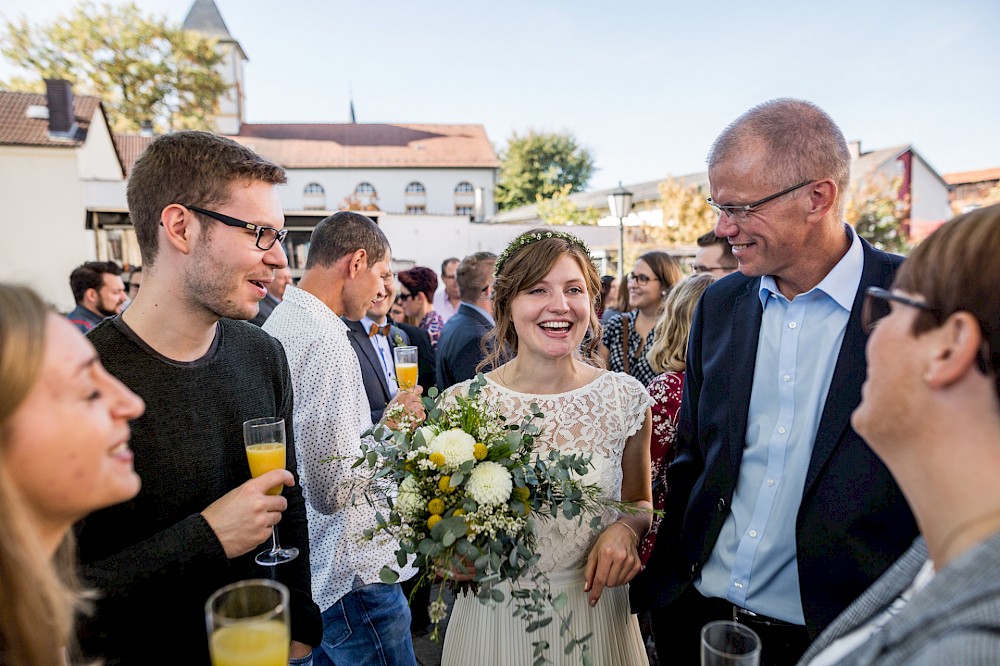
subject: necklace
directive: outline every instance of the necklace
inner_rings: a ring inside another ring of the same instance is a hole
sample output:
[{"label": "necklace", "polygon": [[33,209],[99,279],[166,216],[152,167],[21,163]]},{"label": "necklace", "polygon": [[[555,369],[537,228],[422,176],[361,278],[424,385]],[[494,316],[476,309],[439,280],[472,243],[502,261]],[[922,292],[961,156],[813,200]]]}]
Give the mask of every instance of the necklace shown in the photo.
[{"label": "necklace", "polygon": [[957,540],[961,536],[970,530],[970,528],[986,523],[1000,516],[1000,509],[997,509],[967,520],[961,523],[950,530],[942,540],[940,552],[943,555],[948,553],[951,547]]}]

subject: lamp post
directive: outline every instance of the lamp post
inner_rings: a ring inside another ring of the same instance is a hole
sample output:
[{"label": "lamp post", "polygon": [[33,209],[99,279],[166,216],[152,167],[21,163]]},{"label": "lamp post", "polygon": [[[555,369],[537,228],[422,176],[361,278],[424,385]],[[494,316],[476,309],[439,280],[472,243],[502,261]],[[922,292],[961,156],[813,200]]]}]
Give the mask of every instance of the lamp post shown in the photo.
[{"label": "lamp post", "polygon": [[609,208],[612,216],[618,218],[619,224],[618,267],[619,289],[625,288],[624,281],[624,218],[629,215],[632,205],[633,193],[625,190],[620,181],[618,189],[608,195]]}]

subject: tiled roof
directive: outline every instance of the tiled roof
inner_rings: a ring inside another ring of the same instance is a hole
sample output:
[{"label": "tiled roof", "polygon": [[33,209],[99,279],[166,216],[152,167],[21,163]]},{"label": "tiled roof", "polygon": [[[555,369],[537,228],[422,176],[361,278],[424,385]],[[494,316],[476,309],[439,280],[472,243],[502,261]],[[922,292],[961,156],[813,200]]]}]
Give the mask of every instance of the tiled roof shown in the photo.
[{"label": "tiled roof", "polygon": [[77,130],[73,138],[54,138],[49,135],[49,124],[47,118],[32,118],[27,115],[29,107],[34,106],[47,108],[46,94],[0,91],[0,145],[52,146],[57,147],[78,147],[84,142],[93,116],[100,104],[100,99],[96,97],[78,95],[73,98],[73,109]]},{"label": "tiled roof", "polygon": [[995,181],[1000,180],[1000,167],[995,168],[961,172],[956,172],[943,175],[944,180],[950,185],[955,185]]},{"label": "tiled roof", "polygon": [[154,136],[114,134],[113,138],[115,147],[126,172],[126,177],[131,175],[133,165],[138,158],[150,143],[154,140]]},{"label": "tiled roof", "polygon": [[888,162],[895,159],[912,147],[908,145],[897,146],[866,152],[853,160],[851,166],[851,182],[853,184],[866,177]]},{"label": "tiled roof", "polygon": [[242,124],[240,135],[233,138],[271,160],[287,168],[425,168],[470,167],[499,168],[499,162],[482,125],[408,124]]},{"label": "tiled roof", "polygon": [[185,30],[192,30],[224,40],[233,40],[217,6],[213,0],[196,0],[192,6],[182,25]]}]

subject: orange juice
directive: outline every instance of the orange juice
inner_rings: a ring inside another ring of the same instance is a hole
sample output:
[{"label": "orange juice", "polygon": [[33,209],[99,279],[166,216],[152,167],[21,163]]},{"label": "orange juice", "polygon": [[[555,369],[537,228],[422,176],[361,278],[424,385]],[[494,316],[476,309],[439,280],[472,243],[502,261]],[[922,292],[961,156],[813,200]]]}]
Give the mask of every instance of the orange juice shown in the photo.
[{"label": "orange juice", "polygon": [[398,385],[402,389],[412,389],[417,383],[418,373],[417,368],[417,364],[413,363],[396,364],[396,373]]},{"label": "orange juice", "polygon": [[287,666],[289,658],[289,648],[290,636],[288,626],[277,619],[239,625],[218,628],[212,635],[210,641],[210,652],[213,666]]},{"label": "orange juice", "polygon": [[[284,443],[275,442],[250,445],[246,447],[247,456],[251,474],[255,478],[273,469],[284,469],[286,465],[286,448]],[[282,485],[267,490],[268,495],[277,495],[281,493]]]}]

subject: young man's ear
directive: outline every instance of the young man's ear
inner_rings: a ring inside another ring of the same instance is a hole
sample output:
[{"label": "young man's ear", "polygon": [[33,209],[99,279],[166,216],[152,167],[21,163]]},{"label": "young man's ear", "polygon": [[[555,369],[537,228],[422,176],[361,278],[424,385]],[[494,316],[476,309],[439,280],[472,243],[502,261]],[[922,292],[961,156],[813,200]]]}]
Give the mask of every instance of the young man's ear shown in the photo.
[{"label": "young man's ear", "polygon": [[191,246],[192,228],[196,223],[194,213],[179,204],[170,204],[162,210],[160,223],[166,242],[182,253],[186,254],[190,252]]}]

